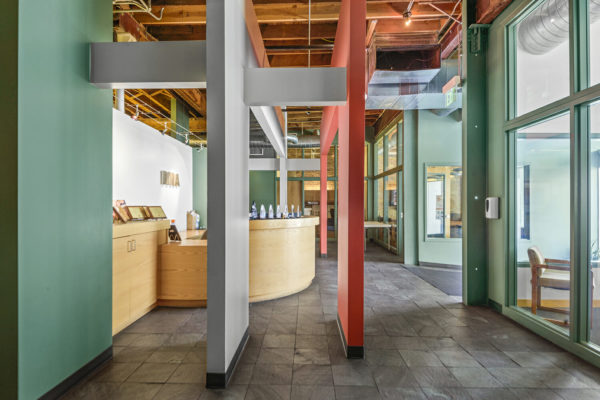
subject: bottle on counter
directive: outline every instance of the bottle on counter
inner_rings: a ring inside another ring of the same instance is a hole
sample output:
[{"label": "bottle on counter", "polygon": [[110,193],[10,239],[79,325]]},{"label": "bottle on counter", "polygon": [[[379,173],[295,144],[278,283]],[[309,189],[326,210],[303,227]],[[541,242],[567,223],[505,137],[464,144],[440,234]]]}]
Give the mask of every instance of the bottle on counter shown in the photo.
[{"label": "bottle on counter", "polygon": [[261,204],[260,211],[260,219],[266,219],[266,212],[265,208],[263,204]]},{"label": "bottle on counter", "polygon": [[288,209],[287,205],[285,205],[283,213],[283,218],[288,218],[289,216]]},{"label": "bottle on counter", "polygon": [[292,203],[291,212],[291,217],[293,218],[295,217],[294,206]]},{"label": "bottle on counter", "polygon": [[250,218],[253,219],[257,219],[258,217],[257,209],[256,204],[253,200],[253,202],[251,208],[251,213]]},{"label": "bottle on counter", "polygon": [[282,217],[282,213],[281,210],[280,205],[277,205],[276,212],[276,218],[279,219]]},{"label": "bottle on counter", "polygon": [[269,205],[269,209],[268,216],[269,219],[273,219],[274,217],[273,207],[270,203]]},{"label": "bottle on counter", "polygon": [[301,213],[301,209],[299,205],[298,204],[297,213],[297,218],[301,218],[302,217]]}]

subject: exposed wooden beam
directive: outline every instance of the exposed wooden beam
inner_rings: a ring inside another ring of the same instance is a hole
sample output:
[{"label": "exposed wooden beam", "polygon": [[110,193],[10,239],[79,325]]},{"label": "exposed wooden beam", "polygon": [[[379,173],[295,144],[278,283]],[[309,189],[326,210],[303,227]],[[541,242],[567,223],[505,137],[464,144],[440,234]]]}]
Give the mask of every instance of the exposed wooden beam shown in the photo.
[{"label": "exposed wooden beam", "polygon": [[173,89],[173,92],[178,96],[198,113],[203,117],[206,117],[206,91],[198,89]]},{"label": "exposed wooden beam", "polygon": [[[306,67],[308,64],[308,56],[303,54],[301,55],[273,55],[269,56],[270,63],[272,67]],[[331,60],[331,54],[311,54],[311,67],[325,67],[330,66]]]},{"label": "exposed wooden beam", "polygon": [[496,17],[513,1],[511,0],[477,0],[476,7],[476,13],[477,23],[484,24],[491,24]]},{"label": "exposed wooden beam", "polygon": [[461,25],[455,22],[454,22],[445,34],[440,41],[441,51],[441,56],[443,60],[449,57],[459,45],[461,41]]},{"label": "exposed wooden beam", "polygon": [[[264,40],[285,40],[304,39],[308,38],[308,23],[299,23],[297,24],[281,24],[277,25],[273,24],[263,24],[261,27],[262,36]],[[337,22],[328,22],[326,23],[311,23],[311,39],[331,39],[335,37],[337,26]]]},{"label": "exposed wooden beam", "polygon": [[189,40],[206,40],[206,25],[152,25],[148,27],[148,31],[155,37],[162,41]]},{"label": "exposed wooden beam", "polygon": [[[162,20],[157,20],[146,14],[140,13],[136,15],[136,19],[145,25],[175,25],[179,24],[188,25],[201,25],[206,23],[206,5],[165,5]],[[306,22],[308,18],[308,4],[305,2],[257,4],[253,6],[259,24],[268,23],[291,23]],[[374,19],[403,18],[403,14],[406,10],[408,2],[369,2],[367,6],[367,19]],[[332,1],[312,4],[311,9],[311,21],[316,23],[337,21],[339,17],[340,3]],[[445,15],[427,5],[416,2],[411,9],[413,21],[424,18],[439,18]],[[451,13],[455,2],[441,2],[435,4],[445,12]],[[153,4],[153,11],[158,12],[164,7]]]}]

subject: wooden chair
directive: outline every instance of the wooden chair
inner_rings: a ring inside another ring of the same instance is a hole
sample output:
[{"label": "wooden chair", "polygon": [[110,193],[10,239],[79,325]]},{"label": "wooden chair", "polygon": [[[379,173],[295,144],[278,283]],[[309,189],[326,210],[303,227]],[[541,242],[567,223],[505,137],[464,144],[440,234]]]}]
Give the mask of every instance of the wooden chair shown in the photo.
[{"label": "wooden chair", "polygon": [[[532,314],[537,314],[538,309],[563,314],[569,314],[569,309],[542,306],[541,301],[541,291],[542,287],[562,290],[570,290],[570,262],[566,260],[550,259],[544,257],[536,245],[528,249],[528,254],[531,270],[532,297],[531,310]],[[569,326],[568,320],[561,321],[557,319],[545,318],[547,321],[563,326]]]}]

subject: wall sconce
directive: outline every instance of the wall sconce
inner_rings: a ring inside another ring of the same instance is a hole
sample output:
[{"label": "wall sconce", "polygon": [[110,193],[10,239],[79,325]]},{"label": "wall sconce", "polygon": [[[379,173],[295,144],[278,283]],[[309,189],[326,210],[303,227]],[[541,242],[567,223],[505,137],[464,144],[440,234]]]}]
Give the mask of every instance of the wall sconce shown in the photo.
[{"label": "wall sconce", "polygon": [[160,171],[160,181],[161,185],[165,185],[175,187],[179,187],[180,185],[179,174],[174,172],[164,171]]}]

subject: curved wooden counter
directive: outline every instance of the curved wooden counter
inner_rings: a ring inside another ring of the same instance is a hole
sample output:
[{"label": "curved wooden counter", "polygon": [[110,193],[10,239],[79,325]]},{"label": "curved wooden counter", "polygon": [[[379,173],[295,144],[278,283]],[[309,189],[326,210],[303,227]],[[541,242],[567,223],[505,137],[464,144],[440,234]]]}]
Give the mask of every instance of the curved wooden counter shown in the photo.
[{"label": "curved wooden counter", "polygon": [[305,289],[311,284],[315,276],[315,227],[319,222],[318,217],[305,217],[296,219],[256,220],[250,221],[249,282],[249,302],[255,302],[275,299],[296,293]]}]

